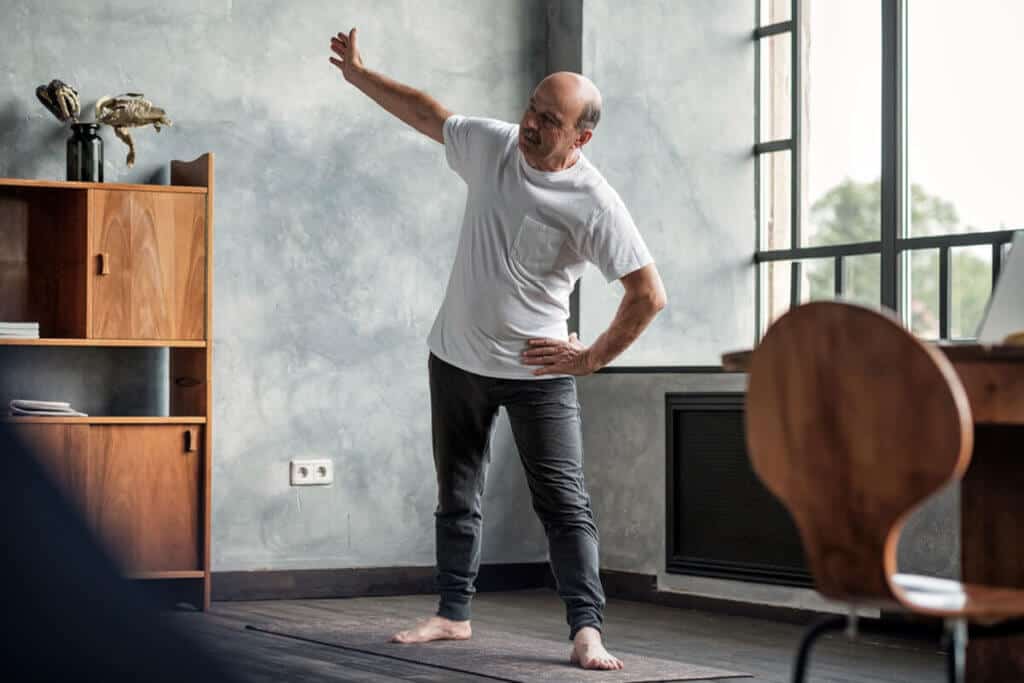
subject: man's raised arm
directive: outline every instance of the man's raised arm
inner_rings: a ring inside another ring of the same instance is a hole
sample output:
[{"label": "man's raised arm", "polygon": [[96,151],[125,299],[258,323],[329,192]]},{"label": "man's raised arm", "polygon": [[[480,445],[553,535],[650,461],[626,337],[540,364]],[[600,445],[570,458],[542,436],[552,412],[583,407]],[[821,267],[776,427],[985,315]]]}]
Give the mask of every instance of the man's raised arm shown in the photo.
[{"label": "man's raised arm", "polygon": [[420,132],[443,144],[443,123],[452,114],[427,94],[404,85],[364,67],[357,45],[357,31],[354,27],[347,35],[339,33],[331,39],[331,49],[338,57],[329,59],[342,73],[345,79],[376,102],[387,111]]}]

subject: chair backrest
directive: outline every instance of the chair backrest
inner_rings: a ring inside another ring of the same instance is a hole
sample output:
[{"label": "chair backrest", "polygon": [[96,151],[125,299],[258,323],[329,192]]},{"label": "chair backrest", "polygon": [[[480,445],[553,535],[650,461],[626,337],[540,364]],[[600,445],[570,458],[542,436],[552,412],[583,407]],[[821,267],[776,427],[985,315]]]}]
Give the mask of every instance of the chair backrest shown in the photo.
[{"label": "chair backrest", "polygon": [[965,391],[951,364],[941,352],[920,342],[894,318],[884,313],[844,302],[813,302],[792,309],[773,324],[751,356],[746,411],[748,449],[757,475],[790,511],[800,533],[806,557],[818,591],[828,597],[850,603],[869,604],[893,600],[884,569],[887,560],[894,569],[897,531],[910,511],[952,479],[962,476],[969,462],[973,439],[973,424]]}]

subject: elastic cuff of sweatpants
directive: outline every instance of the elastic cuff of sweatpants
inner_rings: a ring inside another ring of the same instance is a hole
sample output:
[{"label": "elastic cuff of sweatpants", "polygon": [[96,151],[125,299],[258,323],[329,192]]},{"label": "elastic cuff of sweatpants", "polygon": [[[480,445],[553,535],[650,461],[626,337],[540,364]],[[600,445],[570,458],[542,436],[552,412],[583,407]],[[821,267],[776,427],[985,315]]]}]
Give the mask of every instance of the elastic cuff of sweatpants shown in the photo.
[{"label": "elastic cuff of sweatpants", "polygon": [[470,599],[466,598],[458,598],[442,596],[437,613],[438,616],[454,621],[466,621],[470,620],[471,614],[471,606]]},{"label": "elastic cuff of sweatpants", "polygon": [[592,618],[586,618],[581,620],[572,626],[570,631],[569,640],[573,641],[578,631],[585,627],[590,627],[594,628],[603,634],[603,623],[599,620],[595,620]]}]

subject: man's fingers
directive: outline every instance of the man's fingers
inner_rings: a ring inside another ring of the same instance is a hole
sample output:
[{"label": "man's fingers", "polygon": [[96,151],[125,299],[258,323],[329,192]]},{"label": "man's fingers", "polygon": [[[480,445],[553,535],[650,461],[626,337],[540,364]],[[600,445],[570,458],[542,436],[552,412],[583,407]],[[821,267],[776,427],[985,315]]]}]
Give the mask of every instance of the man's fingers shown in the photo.
[{"label": "man's fingers", "polygon": [[344,63],[340,60],[333,58],[329,58],[331,63],[338,67],[338,68],[342,68]]},{"label": "man's fingers", "polygon": [[353,51],[358,51],[357,42],[357,29],[353,27],[350,32],[348,36],[349,43]]}]

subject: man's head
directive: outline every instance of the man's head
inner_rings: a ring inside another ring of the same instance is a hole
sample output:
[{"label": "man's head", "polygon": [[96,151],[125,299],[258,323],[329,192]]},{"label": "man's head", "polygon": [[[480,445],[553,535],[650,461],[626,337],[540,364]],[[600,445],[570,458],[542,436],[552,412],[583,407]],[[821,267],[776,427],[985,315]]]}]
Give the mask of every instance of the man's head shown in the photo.
[{"label": "man's head", "polygon": [[530,165],[541,170],[554,171],[570,166],[575,162],[577,150],[588,143],[600,118],[601,106],[601,96],[596,86],[584,76],[570,72],[558,72],[545,78],[534,90],[521,120],[519,146]]}]

